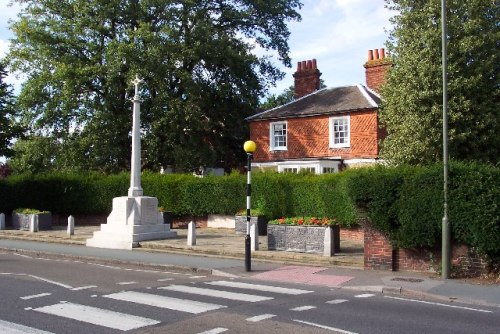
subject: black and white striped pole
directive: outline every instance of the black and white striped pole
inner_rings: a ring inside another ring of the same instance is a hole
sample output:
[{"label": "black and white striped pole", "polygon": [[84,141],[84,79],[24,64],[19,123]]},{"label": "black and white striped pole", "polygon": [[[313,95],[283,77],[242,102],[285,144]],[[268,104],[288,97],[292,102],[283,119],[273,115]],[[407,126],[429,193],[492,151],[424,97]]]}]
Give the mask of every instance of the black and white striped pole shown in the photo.
[{"label": "black and white striped pole", "polygon": [[244,149],[247,154],[247,184],[246,193],[247,197],[246,214],[247,224],[245,240],[245,268],[247,272],[251,271],[251,243],[250,230],[251,208],[251,162],[253,155],[256,149],[256,143],[250,140],[244,143]]}]

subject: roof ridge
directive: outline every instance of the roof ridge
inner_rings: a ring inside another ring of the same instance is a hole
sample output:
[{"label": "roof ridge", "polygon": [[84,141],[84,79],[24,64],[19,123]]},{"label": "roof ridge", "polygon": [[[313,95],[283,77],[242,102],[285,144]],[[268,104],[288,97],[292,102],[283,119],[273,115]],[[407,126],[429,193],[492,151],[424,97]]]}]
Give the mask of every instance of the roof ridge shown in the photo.
[{"label": "roof ridge", "polygon": [[369,92],[376,95],[376,96],[380,98],[380,96],[376,93],[367,87],[361,84],[358,84],[356,85],[362,94],[368,101],[373,107],[378,107],[378,105],[368,93]]}]

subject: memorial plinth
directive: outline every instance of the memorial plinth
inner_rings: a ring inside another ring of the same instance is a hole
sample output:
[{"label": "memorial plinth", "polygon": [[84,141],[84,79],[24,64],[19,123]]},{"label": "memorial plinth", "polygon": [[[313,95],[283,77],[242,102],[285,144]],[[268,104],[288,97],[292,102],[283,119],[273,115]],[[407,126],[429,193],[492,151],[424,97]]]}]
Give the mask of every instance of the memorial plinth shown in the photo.
[{"label": "memorial plinth", "polygon": [[140,241],[163,239],[176,237],[177,233],[170,230],[170,224],[164,224],[163,219],[158,209],[158,202],[157,198],[144,196],[140,180],[140,106],[139,91],[138,86],[142,81],[137,76],[133,83],[135,86],[135,94],[133,100],[132,154],[130,187],[128,191],[128,196],[118,197],[114,198],[112,204],[112,211],[107,219],[107,223],[101,225],[101,230],[94,232],[94,236],[86,241],[87,246],[94,247],[120,249],[131,249],[138,246]]},{"label": "memorial plinth", "polygon": [[158,211],[158,203],[157,198],[144,196],[138,197],[125,197],[117,197],[113,199],[113,208],[111,214],[108,216],[106,224],[101,224],[101,230],[94,232],[93,238],[87,239],[86,245],[92,247],[122,249],[131,249],[138,246],[139,241],[173,238],[177,236],[176,232],[170,230],[170,224],[163,224],[163,219]]}]

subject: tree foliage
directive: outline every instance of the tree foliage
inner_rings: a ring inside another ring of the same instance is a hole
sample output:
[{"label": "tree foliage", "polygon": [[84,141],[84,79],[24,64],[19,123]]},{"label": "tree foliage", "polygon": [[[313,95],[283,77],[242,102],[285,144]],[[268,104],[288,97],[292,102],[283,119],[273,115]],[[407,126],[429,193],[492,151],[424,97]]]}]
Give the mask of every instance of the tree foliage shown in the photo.
[{"label": "tree foliage", "polygon": [[[442,87],[441,6],[439,0],[386,0],[389,7],[398,13],[392,18],[393,28],[387,45],[393,57],[394,65],[381,92],[384,100],[380,116],[389,134],[383,143],[382,156],[393,163],[426,163],[442,160]],[[500,55],[499,49],[500,31],[499,3],[495,0],[447,0],[448,48],[448,99],[449,151],[452,158],[460,160],[474,160],[499,163],[499,144],[500,87],[499,83]]]},{"label": "tree foliage", "polygon": [[4,80],[7,75],[4,64],[0,62],[0,156],[10,156],[12,153],[11,144],[11,140],[17,137],[21,134],[21,128],[15,121],[16,113],[14,97],[12,91],[12,89]]},{"label": "tree foliage", "polygon": [[279,94],[272,94],[266,97],[264,101],[260,103],[259,108],[266,110],[274,108],[285,104],[293,101],[294,99],[294,86],[292,85]]},{"label": "tree foliage", "polygon": [[[131,82],[136,74],[143,78],[141,116],[143,135],[143,162],[145,167],[156,168],[168,164],[185,169],[208,165],[229,166],[245,158],[240,147],[246,136],[245,116],[250,115],[259,96],[284,75],[273,64],[269,56],[257,56],[251,52],[255,45],[274,53],[284,65],[290,66],[287,21],[301,19],[296,10],[301,7],[300,0],[276,0],[260,1],[232,0],[76,0],[16,0],[25,4],[25,8],[11,28],[15,35],[8,57],[11,67],[26,74],[28,78],[19,96],[24,121],[31,124],[36,133],[57,138],[81,157],[73,163],[84,163],[92,168],[109,171],[125,169],[130,163],[131,96],[133,89]],[[67,150],[60,150],[58,154],[66,154]]]},{"label": "tree foliage", "polygon": [[[259,108],[265,110],[271,109],[294,101],[295,97],[295,87],[292,85],[284,90],[284,91],[278,94],[271,94],[266,97],[263,102],[259,103]],[[320,79],[320,90],[327,87],[323,79]]]}]

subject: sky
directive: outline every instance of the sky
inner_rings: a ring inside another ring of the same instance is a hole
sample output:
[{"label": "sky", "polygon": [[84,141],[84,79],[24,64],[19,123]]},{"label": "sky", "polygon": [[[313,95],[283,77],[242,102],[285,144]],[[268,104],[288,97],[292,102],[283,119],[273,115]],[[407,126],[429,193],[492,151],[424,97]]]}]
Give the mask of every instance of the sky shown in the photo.
[{"label": "sky", "polygon": [[[382,48],[388,36],[387,31],[390,27],[389,19],[392,14],[385,6],[385,0],[302,0],[303,8],[299,11],[303,19],[299,22],[290,22],[288,26],[291,33],[289,40],[290,54],[292,61],[292,69],[280,65],[280,69],[286,73],[286,77],[269,91],[277,95],[293,84],[293,75],[299,61],[316,59],[323,80],[328,87],[333,87],[359,84],[365,84],[365,77],[363,65],[366,61],[368,50]],[[9,6],[10,0],[0,0],[0,59],[4,56],[8,49],[9,39],[13,37],[8,28],[9,19],[15,19],[20,10],[19,5]],[[11,75],[5,81],[11,84],[18,90],[22,79]]]}]

